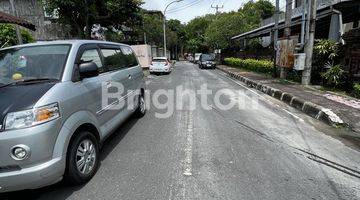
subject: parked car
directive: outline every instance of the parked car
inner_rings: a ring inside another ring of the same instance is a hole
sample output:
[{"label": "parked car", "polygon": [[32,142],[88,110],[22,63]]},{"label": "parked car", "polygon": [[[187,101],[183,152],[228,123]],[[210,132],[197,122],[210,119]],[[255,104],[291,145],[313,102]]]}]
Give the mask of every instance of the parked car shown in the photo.
[{"label": "parked car", "polygon": [[216,67],[215,56],[212,54],[202,54],[200,58],[199,67],[202,69],[208,68],[209,69],[215,69]]},{"label": "parked car", "polygon": [[[99,152],[100,146],[107,137],[132,114],[140,117],[144,116],[146,112],[144,95],[145,87],[143,72],[130,46],[115,43],[96,41],[74,40],[72,41],[62,41],[44,42],[13,47],[0,50],[0,92],[1,96],[0,105],[0,193],[26,189],[34,189],[53,184],[63,179],[73,184],[83,184],[90,180],[98,170],[100,158]],[[119,93],[117,98],[105,103],[101,100],[104,87],[109,90],[114,87],[115,83],[121,83],[125,92]],[[121,107],[114,109],[119,105],[125,105]]]},{"label": "parked car", "polygon": [[172,70],[172,62],[165,57],[154,57],[151,63],[149,70],[151,74],[159,73],[163,73],[170,74]]},{"label": "parked car", "polygon": [[194,62],[195,64],[199,64],[200,58],[202,54],[200,53],[196,53],[194,58]]},{"label": "parked car", "polygon": [[187,58],[188,61],[190,62],[194,62],[194,57],[191,55],[190,54]]}]

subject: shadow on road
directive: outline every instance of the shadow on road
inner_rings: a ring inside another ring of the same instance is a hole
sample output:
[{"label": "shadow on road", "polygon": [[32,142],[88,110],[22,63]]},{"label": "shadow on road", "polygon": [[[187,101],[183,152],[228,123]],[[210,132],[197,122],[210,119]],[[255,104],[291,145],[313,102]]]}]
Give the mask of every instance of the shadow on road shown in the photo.
[{"label": "shadow on road", "polygon": [[[74,193],[79,190],[80,190],[87,185],[71,186],[67,185],[62,181],[58,183],[44,188],[33,190],[28,190],[12,192],[10,193],[0,194],[0,200],[15,200],[19,199],[34,200],[48,199],[65,200]],[[111,135],[104,141],[100,157],[101,162],[112,152],[136,123],[137,123],[138,119],[134,117],[131,117],[122,125]],[[100,169],[102,164],[100,162]]]}]

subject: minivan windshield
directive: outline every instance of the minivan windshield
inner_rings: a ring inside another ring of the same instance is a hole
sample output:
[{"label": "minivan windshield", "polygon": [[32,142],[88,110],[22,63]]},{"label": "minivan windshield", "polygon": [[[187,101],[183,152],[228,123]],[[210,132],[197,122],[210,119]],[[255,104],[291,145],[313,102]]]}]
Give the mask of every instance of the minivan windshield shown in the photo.
[{"label": "minivan windshield", "polygon": [[214,56],[213,56],[209,54],[202,54],[201,57],[201,61],[214,61],[215,60]]},{"label": "minivan windshield", "polygon": [[13,48],[2,50],[0,50],[0,86],[14,83],[22,81],[33,80],[60,80],[62,75],[63,69],[65,65],[67,58],[68,53],[70,49],[70,45],[45,45],[41,46],[37,46],[18,48]]}]

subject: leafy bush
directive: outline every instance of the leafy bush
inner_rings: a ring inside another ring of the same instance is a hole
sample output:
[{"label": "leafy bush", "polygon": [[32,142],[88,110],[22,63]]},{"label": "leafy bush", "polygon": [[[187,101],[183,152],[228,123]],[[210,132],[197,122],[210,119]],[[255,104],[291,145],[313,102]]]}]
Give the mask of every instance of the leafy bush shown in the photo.
[{"label": "leafy bush", "polygon": [[353,93],[356,98],[360,98],[360,84],[355,84],[353,88],[354,89]]},{"label": "leafy bush", "polygon": [[326,80],[326,84],[329,86],[333,87],[337,87],[341,84],[343,83],[344,74],[344,70],[343,70],[341,65],[334,65],[336,66],[332,66],[327,72],[321,74],[322,77]]},{"label": "leafy bush", "polygon": [[248,59],[230,58],[225,58],[224,60],[226,64],[231,66],[245,69],[251,71],[262,73],[271,74],[273,71],[273,62],[268,60],[264,60]]},{"label": "leafy bush", "polygon": [[336,64],[340,62],[339,61],[340,45],[339,44],[335,42],[330,40],[323,39],[321,40],[316,40],[314,46],[313,60],[312,69],[312,82],[315,84],[320,84],[320,82],[322,78],[322,74],[326,68],[327,63],[330,63],[331,67],[332,66]]},{"label": "leafy bush", "polygon": [[332,60],[338,56],[339,48],[339,47],[338,43],[335,42],[330,40],[326,40],[322,39],[324,40],[317,40],[315,45],[314,48],[314,52],[315,56],[326,58]]},{"label": "leafy bush", "polygon": [[[11,46],[18,44],[18,41],[16,35],[15,26],[11,24],[0,24],[0,47],[4,45],[4,47]],[[23,41],[23,43],[27,43],[34,42],[34,40],[32,36],[27,30],[23,29],[21,29],[21,34]]]}]

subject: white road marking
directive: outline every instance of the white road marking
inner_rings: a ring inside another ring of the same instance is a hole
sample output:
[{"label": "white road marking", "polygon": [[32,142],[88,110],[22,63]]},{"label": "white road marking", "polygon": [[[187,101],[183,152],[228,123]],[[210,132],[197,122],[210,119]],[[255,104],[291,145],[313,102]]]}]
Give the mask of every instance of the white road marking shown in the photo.
[{"label": "white road marking", "polygon": [[169,192],[169,196],[168,200],[172,200],[173,198],[173,191],[172,193],[173,184],[170,185],[170,191],[169,189],[170,194]]},{"label": "white road marking", "polygon": [[281,109],[284,111],[295,118],[303,122],[304,120],[296,115],[285,109]]},{"label": "white road marking", "polygon": [[245,86],[241,83],[223,74],[218,73],[220,74],[219,75],[223,76],[225,78],[230,80],[240,86],[250,91],[260,97],[264,99],[266,99],[256,91],[254,91],[254,90],[250,88]]},{"label": "white road marking", "polygon": [[187,138],[185,152],[185,162],[184,173],[182,173],[186,176],[191,176],[192,174],[192,157],[193,151],[192,153],[193,141],[193,116],[192,111],[190,111],[188,112],[187,129]]}]

